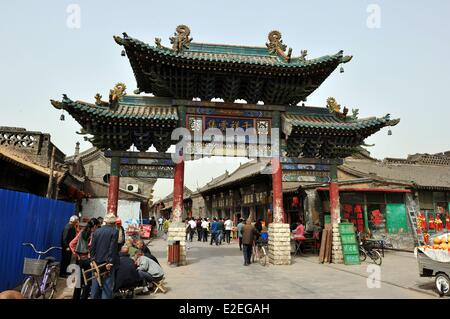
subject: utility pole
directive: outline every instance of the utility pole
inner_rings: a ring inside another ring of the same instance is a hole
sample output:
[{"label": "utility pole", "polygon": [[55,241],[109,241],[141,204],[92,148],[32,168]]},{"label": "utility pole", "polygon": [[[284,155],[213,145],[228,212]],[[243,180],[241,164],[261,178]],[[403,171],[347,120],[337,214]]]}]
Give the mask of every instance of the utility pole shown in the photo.
[{"label": "utility pole", "polygon": [[53,145],[52,151],[50,167],[50,171],[48,185],[46,198],[52,198],[53,190],[53,181],[54,169],[55,151],[56,147],[54,146]]}]

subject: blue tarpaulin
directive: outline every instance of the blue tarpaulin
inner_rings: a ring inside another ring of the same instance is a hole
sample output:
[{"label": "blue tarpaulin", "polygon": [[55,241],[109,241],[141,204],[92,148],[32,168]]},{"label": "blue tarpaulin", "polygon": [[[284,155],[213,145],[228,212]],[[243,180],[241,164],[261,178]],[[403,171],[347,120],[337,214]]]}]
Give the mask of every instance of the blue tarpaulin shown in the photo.
[{"label": "blue tarpaulin", "polygon": [[[72,203],[49,199],[30,194],[0,189],[0,291],[14,288],[22,282],[24,278],[22,274],[24,257],[38,258],[31,247],[22,246],[22,243],[27,242],[33,243],[37,249],[42,251],[52,246],[60,246],[61,238],[61,234],[65,225],[73,214],[76,206]],[[52,256],[60,260],[61,255],[59,250],[54,250],[47,255]]]}]

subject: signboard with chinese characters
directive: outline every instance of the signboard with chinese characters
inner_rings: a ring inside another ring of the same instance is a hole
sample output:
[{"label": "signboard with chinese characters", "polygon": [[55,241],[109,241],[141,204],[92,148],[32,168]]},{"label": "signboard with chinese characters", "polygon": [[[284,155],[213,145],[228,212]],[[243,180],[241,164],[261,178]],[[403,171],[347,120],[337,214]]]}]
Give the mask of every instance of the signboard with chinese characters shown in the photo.
[{"label": "signboard with chinese characters", "polygon": [[121,165],[120,170],[120,177],[124,177],[147,178],[170,178],[168,179],[174,178],[174,167],[166,166],[155,166],[151,165],[147,166],[141,165]]},{"label": "signboard with chinese characters", "polygon": [[121,158],[121,164],[128,165],[136,165],[163,166],[167,166],[171,167],[175,166],[175,163],[170,159],[160,159],[140,158],[131,158],[125,157],[127,158]]},{"label": "signboard with chinese characters", "polygon": [[258,118],[237,117],[229,116],[209,116],[205,115],[201,116],[195,115],[188,115],[187,125],[189,129],[193,132],[204,132],[206,129],[213,128],[221,129],[220,130],[225,133],[227,128],[236,129],[241,128],[245,131],[247,129],[255,128],[258,135],[270,135],[271,121],[270,119]]},{"label": "signboard with chinese characters", "polygon": [[283,172],[282,177],[282,181],[285,182],[310,182],[325,183],[329,183],[332,179],[328,176],[308,175],[307,175],[303,172],[287,173]]},{"label": "signboard with chinese characters", "polygon": [[307,171],[326,171],[324,172],[330,171],[330,165],[316,164],[282,164],[282,168],[283,170],[294,171],[300,170]]}]

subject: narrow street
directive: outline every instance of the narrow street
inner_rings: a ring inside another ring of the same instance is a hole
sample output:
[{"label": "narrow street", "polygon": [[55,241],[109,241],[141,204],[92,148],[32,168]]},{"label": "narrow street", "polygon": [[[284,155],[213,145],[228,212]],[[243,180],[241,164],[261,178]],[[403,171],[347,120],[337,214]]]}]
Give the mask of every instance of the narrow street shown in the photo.
[{"label": "narrow street", "polygon": [[412,253],[396,252],[387,252],[383,261],[380,288],[367,288],[367,267],[370,263],[352,266],[329,264],[319,264],[317,256],[295,257],[291,266],[277,266],[269,265],[264,267],[259,264],[253,264],[249,267],[243,267],[243,259],[236,242],[219,246],[211,246],[207,243],[195,241],[191,243],[188,252],[188,266],[172,267],[166,264],[166,242],[160,238],[151,242],[150,247],[151,251],[160,261],[166,273],[166,286],[168,290],[166,294],[159,293],[155,295],[139,295],[135,298],[151,299],[156,298],[202,299],[219,298],[262,298],[266,299],[277,298],[313,299],[322,298],[386,298],[390,299],[405,298],[438,298],[432,278],[419,278],[415,257]]}]

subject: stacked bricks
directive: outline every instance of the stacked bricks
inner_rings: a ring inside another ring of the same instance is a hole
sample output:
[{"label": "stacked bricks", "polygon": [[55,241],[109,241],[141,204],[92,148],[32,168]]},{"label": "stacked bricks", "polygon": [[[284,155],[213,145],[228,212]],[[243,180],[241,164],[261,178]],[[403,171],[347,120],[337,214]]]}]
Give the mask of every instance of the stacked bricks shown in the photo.
[{"label": "stacked bricks", "polygon": [[269,249],[268,255],[270,263],[274,265],[291,265],[291,256],[290,233],[290,229],[289,224],[275,223],[270,223],[268,229],[269,227],[269,239],[268,243]]},{"label": "stacked bricks", "polygon": [[[182,223],[173,223],[175,224],[170,224],[168,232],[168,239],[167,237],[168,242],[171,241],[179,241],[180,243],[180,256],[179,265],[186,265],[186,228],[184,224]],[[167,247],[167,256],[169,256],[169,247]]]},{"label": "stacked bricks", "polygon": [[339,230],[339,223],[333,223],[332,228],[332,263],[338,264],[342,264],[343,262],[343,255],[341,241]]}]

